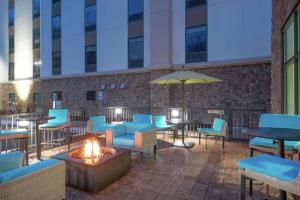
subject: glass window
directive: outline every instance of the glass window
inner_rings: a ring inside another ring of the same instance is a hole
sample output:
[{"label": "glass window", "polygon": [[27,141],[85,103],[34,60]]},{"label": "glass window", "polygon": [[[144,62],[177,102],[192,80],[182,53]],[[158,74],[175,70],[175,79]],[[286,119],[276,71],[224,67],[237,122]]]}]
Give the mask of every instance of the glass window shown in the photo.
[{"label": "glass window", "polygon": [[9,63],[9,80],[14,80],[14,63]]},{"label": "glass window", "polygon": [[8,102],[9,107],[14,107],[16,104],[16,94],[14,93],[9,93]]},{"label": "glass window", "polygon": [[52,17],[52,37],[53,39],[60,38],[61,36],[61,16],[57,15],[59,16],[56,16]]},{"label": "glass window", "polygon": [[284,52],[284,62],[288,61],[290,59],[294,56],[294,22],[292,18],[292,21],[288,24],[286,29],[284,33],[284,41],[285,45]]},{"label": "glass window", "polygon": [[41,94],[39,93],[33,93],[33,108],[34,112],[38,113],[41,112]]},{"label": "glass window", "polygon": [[195,27],[187,28],[186,31],[186,63],[198,62],[202,62],[207,61],[207,26],[198,26],[200,27]]},{"label": "glass window", "polygon": [[85,72],[96,72],[97,68],[96,70],[97,60],[97,55],[96,51],[97,53],[96,45],[91,45],[93,46],[86,46],[85,51],[85,61],[86,63]]},{"label": "glass window", "polygon": [[32,6],[33,18],[39,17],[40,15],[40,0],[32,0]]},{"label": "glass window", "polygon": [[143,19],[144,7],[144,0],[128,0],[128,20],[130,21],[134,21]]},{"label": "glass window", "polygon": [[52,93],[52,100],[55,101],[62,101],[62,92],[60,91],[56,91]]},{"label": "glass window", "polygon": [[96,99],[96,91],[88,91],[87,94],[87,100],[90,101],[95,101]]},{"label": "glass window", "polygon": [[9,18],[8,16],[9,20],[9,26],[13,26],[14,24],[14,8],[9,8],[8,15],[9,13]]},{"label": "glass window", "polygon": [[207,1],[206,3],[206,0],[186,0],[186,7],[187,9],[190,8],[199,6],[204,5],[206,5]]},{"label": "glass window", "polygon": [[9,38],[9,53],[13,53],[14,51],[14,35],[10,35]]},{"label": "glass window", "polygon": [[54,51],[56,52],[52,52],[52,74],[55,75],[60,75],[61,73],[61,51]]},{"label": "glass window", "polygon": [[60,0],[52,0],[52,4],[60,3],[62,1]]},{"label": "glass window", "polygon": [[41,29],[37,28],[33,30],[33,49],[38,48],[40,48],[40,30]]},{"label": "glass window", "polygon": [[39,52],[36,54],[34,54],[33,63],[33,78],[39,78],[40,76],[40,67],[41,65],[40,54]]},{"label": "glass window", "polygon": [[136,37],[134,38],[129,38],[128,43],[128,68],[138,68],[143,67],[144,63],[144,38],[142,37]]},{"label": "glass window", "polygon": [[296,114],[295,111],[295,70],[294,63],[292,62],[286,66],[286,74],[285,81],[286,79],[286,84],[285,89],[286,87],[285,93],[286,91],[285,98],[286,104],[285,113],[290,114]]},{"label": "glass window", "polygon": [[97,15],[96,8],[96,4],[91,5],[87,6],[86,5],[85,12],[85,30],[95,30],[96,28],[96,23]]}]

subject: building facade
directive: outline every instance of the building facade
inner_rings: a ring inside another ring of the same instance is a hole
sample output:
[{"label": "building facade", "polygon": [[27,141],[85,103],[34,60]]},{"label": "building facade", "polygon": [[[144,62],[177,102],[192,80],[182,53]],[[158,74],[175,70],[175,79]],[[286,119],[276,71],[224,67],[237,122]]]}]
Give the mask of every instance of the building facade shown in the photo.
[{"label": "building facade", "polygon": [[271,22],[272,4],[271,0],[234,0],[230,1],[214,0],[75,0],[0,0],[0,108],[3,112],[15,107],[25,110],[45,110],[52,106],[53,100],[62,102],[63,106],[75,109],[91,109],[102,106],[180,106],[177,86],[157,86],[148,84],[153,79],[171,71],[182,65],[193,70],[220,78],[224,82],[207,85],[195,85],[187,87],[187,100],[190,107],[199,106],[205,108],[270,108],[271,89],[270,85],[271,67],[270,63],[271,53]]}]

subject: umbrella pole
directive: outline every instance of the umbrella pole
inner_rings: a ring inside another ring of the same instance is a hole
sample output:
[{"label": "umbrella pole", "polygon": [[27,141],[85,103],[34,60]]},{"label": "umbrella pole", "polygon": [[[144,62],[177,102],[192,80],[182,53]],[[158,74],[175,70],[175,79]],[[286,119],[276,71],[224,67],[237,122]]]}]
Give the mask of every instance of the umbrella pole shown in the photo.
[{"label": "umbrella pole", "polygon": [[181,80],[182,94],[182,120],[184,120],[185,110],[185,85],[184,87],[185,83],[185,80]]}]

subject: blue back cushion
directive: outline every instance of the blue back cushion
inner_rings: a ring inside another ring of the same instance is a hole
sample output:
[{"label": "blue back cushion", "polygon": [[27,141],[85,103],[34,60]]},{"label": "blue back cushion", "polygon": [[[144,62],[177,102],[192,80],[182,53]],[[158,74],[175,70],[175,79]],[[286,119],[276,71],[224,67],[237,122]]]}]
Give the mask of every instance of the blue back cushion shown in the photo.
[{"label": "blue back cushion", "polygon": [[91,115],[90,120],[92,123],[92,131],[99,131],[103,129],[101,129],[101,125],[107,124],[106,123],[106,121],[105,116],[92,116]]},{"label": "blue back cushion", "polygon": [[287,128],[300,129],[300,116],[296,115],[278,114],[261,114],[259,123],[259,127],[272,128]]},{"label": "blue back cushion", "polygon": [[155,115],[154,117],[153,115],[154,126],[157,127],[166,127],[168,126],[166,122],[166,117],[163,115]]},{"label": "blue back cushion", "polygon": [[48,123],[52,123],[56,124],[56,123],[61,124],[63,124],[61,123],[66,124],[68,119],[68,109],[51,109],[48,111],[48,115],[51,117],[55,117],[55,119],[48,120]]},{"label": "blue back cushion", "polygon": [[29,166],[27,166],[9,171],[8,171],[4,173],[0,174],[0,183],[5,183],[15,179],[26,175],[37,171],[43,169],[61,162],[61,161],[54,159],[47,159],[49,160],[42,161]]},{"label": "blue back cushion", "polygon": [[223,128],[225,121],[221,119],[217,118],[215,118],[213,124],[213,129],[218,132],[221,132]]},{"label": "blue back cushion", "polygon": [[24,159],[24,154],[21,152],[11,152],[13,153],[1,154],[0,155],[0,174],[8,171],[22,167],[23,157]]},{"label": "blue back cushion", "polygon": [[134,114],[133,117],[133,122],[136,123],[144,123],[148,124],[147,123],[151,124],[152,122],[152,116],[149,114]]},{"label": "blue back cushion", "polygon": [[153,125],[148,123],[134,123],[126,122],[122,124],[125,125],[126,129],[126,133],[129,134],[135,134],[136,131],[145,132],[153,128]]}]

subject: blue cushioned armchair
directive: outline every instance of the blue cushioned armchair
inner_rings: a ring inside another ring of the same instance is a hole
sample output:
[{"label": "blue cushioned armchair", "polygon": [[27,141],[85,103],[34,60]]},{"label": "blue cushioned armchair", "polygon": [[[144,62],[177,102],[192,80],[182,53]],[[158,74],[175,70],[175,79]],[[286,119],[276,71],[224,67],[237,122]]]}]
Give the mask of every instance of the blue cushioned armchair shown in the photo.
[{"label": "blue cushioned armchair", "polygon": [[[261,114],[259,122],[259,127],[270,128],[283,128],[300,129],[300,116],[296,115],[278,114]],[[276,141],[272,139],[269,139],[256,137],[252,139],[251,139],[249,143],[250,151],[250,156],[252,157],[255,150],[256,150],[269,153],[277,154],[277,150],[278,146]],[[300,151],[300,141],[286,141],[284,142],[285,146],[285,152],[288,156],[292,157],[295,153],[299,153]]]},{"label": "blue cushioned armchair", "polygon": [[156,154],[156,143],[157,145],[156,137],[156,133],[152,126],[146,125],[142,123],[141,124],[135,123],[123,123],[125,124],[116,125],[112,127],[108,130],[106,130],[106,145],[109,146],[119,147],[123,148],[127,148],[143,153],[149,150],[153,149],[154,154]]},{"label": "blue cushioned armchair", "polygon": [[175,125],[171,125],[167,124],[167,121],[165,115],[154,115],[153,118],[153,123],[156,131],[162,132],[171,131],[175,131]]},{"label": "blue cushioned armchair", "polygon": [[29,166],[22,167],[23,153],[21,152],[15,152],[11,153],[5,154],[0,154],[0,200],[11,200],[34,199],[65,199],[65,163],[54,159],[50,159],[33,164]]},{"label": "blue cushioned armchair", "polygon": [[107,129],[113,126],[112,124],[108,124],[107,125],[105,116],[91,116],[89,120],[87,122],[87,126],[86,133],[91,134],[98,135],[105,135],[106,128]]},{"label": "blue cushioned armchair", "polygon": [[217,118],[215,118],[213,123],[212,128],[200,128],[198,129],[199,133],[199,146],[201,143],[201,135],[202,133],[205,137],[206,141],[206,149],[207,147],[207,137],[212,136],[216,138],[218,137],[221,138],[222,142],[222,149],[224,149],[224,140],[227,133],[227,124],[225,120]]}]

